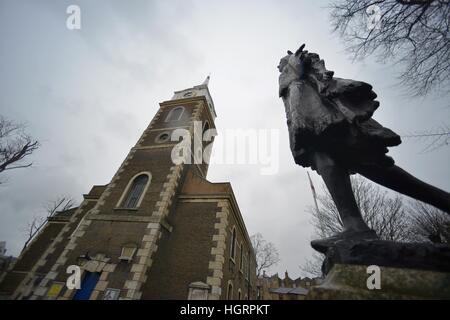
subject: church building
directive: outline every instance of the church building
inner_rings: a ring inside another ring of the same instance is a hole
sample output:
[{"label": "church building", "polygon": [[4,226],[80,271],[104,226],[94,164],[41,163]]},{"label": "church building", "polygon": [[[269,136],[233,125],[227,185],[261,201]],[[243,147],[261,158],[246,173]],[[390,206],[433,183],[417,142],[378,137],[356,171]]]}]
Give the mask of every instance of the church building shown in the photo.
[{"label": "church building", "polygon": [[[214,139],[210,137],[209,141],[196,141],[195,129],[205,134],[215,128],[215,107],[208,88],[209,76],[203,84],[176,92],[171,100],[160,103],[160,108],[150,123],[108,184],[93,187],[78,207],[59,213],[51,218],[40,232],[20,255],[15,263],[0,278],[0,298],[15,299],[89,299],[93,300],[110,299],[132,300],[141,299],[256,299],[256,260],[249,236],[230,183],[211,183],[206,178],[208,167],[207,161],[174,162],[174,155],[180,154],[190,160],[209,157],[207,150]],[[195,147],[192,153],[176,149],[180,144],[179,133],[189,133],[188,142]],[[72,288],[68,283],[75,283],[79,274],[79,286]]]}]

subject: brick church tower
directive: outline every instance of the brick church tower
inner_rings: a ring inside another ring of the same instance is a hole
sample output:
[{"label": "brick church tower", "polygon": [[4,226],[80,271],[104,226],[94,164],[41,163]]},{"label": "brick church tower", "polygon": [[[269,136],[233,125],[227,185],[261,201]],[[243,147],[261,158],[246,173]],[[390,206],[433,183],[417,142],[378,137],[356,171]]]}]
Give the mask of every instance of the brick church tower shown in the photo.
[{"label": "brick church tower", "polygon": [[[51,218],[42,230],[22,253],[8,272],[0,277],[0,296],[9,299],[254,299],[256,295],[255,257],[245,225],[230,184],[226,183],[212,183],[206,180],[208,163],[174,163],[172,155],[179,141],[173,141],[173,132],[190,132],[190,142],[194,145],[194,128],[204,131],[215,127],[214,120],[216,116],[213,102],[208,89],[209,76],[203,84],[175,93],[171,100],[160,103],[160,108],[136,144],[130,151],[108,185],[94,186],[78,207],[60,213]],[[67,279],[78,273],[72,270],[79,270],[81,289],[67,287]],[[209,142],[196,141],[203,151]]]}]

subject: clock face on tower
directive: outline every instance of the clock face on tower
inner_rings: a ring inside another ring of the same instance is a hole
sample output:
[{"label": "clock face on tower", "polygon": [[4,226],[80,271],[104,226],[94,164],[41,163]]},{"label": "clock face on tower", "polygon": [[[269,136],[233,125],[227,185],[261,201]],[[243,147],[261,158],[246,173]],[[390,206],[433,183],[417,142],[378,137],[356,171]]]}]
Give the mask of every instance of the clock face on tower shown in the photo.
[{"label": "clock face on tower", "polygon": [[193,91],[189,91],[185,93],[184,93],[183,97],[187,97],[185,98],[195,96],[195,93]]}]

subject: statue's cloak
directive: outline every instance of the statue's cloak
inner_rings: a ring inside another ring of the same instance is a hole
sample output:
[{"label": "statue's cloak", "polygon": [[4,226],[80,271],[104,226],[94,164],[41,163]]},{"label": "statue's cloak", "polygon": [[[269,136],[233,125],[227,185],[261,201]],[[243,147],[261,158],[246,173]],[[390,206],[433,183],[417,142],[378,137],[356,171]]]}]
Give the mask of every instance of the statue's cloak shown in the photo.
[{"label": "statue's cloak", "polygon": [[324,63],[316,53],[304,53],[301,58],[291,53],[280,61],[281,71],[279,82],[279,93],[285,105],[291,150],[296,163],[305,167],[312,166],[315,170],[312,154],[319,151],[327,153],[342,165],[350,169],[356,166],[365,164],[389,166],[394,164],[393,159],[385,155],[388,151],[387,147],[401,144],[401,139],[397,134],[381,125],[372,118],[373,113],[379,107],[379,102],[375,100],[377,96],[370,85],[364,82],[333,77],[333,72],[326,70]]}]

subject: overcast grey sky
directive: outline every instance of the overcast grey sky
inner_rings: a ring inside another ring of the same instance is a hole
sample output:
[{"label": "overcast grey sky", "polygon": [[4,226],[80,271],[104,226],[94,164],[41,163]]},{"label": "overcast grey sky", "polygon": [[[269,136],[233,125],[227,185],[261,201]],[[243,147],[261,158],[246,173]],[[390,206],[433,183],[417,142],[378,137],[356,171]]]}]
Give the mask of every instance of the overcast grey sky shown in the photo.
[{"label": "overcast grey sky", "polygon": [[[345,53],[341,42],[331,31],[327,1],[148,1],[142,0],[48,1],[0,0],[0,114],[17,121],[26,122],[30,133],[41,141],[42,146],[32,157],[34,167],[7,172],[8,183],[0,185],[0,240],[6,240],[10,254],[18,254],[25,238],[22,230],[34,215],[41,213],[46,202],[61,194],[70,195],[80,201],[93,185],[108,183],[157,110],[159,102],[170,99],[174,91],[200,84],[211,72],[210,88],[218,116],[216,123],[219,131],[233,128],[280,129],[279,173],[272,175],[261,175],[259,166],[227,165],[211,165],[208,177],[211,182],[231,181],[250,235],[259,232],[279,248],[281,259],[279,266],[271,271],[282,273],[287,269],[293,277],[301,274],[299,267],[312,252],[309,243],[313,235],[309,216],[304,210],[313,203],[305,169],[295,165],[290,154],[283,102],[278,97],[278,62],[288,49],[294,51],[305,41],[308,50],[319,53],[336,76],[366,81],[373,85],[382,105],[373,118],[402,135],[448,123],[450,113],[448,97],[409,98],[401,88],[395,85],[395,68],[370,61],[353,63]],[[405,139],[400,146],[390,150],[398,165],[443,189],[450,190],[449,147],[427,153],[420,153],[426,145]],[[75,3],[81,7],[81,30],[66,29],[66,7]],[[316,189],[320,189],[320,177],[313,173]]]}]

